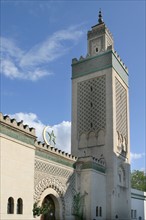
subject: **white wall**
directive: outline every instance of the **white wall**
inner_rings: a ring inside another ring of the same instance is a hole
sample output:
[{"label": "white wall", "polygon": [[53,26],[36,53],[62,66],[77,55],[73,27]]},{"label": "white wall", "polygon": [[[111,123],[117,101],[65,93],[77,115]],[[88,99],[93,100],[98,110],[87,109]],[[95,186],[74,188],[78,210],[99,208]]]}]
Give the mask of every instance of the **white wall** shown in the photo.
[{"label": "white wall", "polygon": [[[21,142],[2,134],[1,137],[0,149],[1,163],[0,172],[1,170],[1,184],[0,188],[1,200],[1,206],[0,215],[1,219],[5,220],[14,219],[24,219],[26,220],[33,219],[32,209],[33,207],[34,180],[34,156],[35,154],[34,147],[30,145]],[[9,197],[13,197],[14,201],[14,214],[7,214],[7,202]],[[23,214],[16,214],[17,206],[17,199],[20,198],[23,200]]]},{"label": "white wall", "polygon": [[[146,218],[146,192],[138,191],[140,190],[131,189],[131,210],[133,210],[133,218],[131,219],[135,219],[140,220],[139,216],[140,217],[142,217],[141,220],[145,220]],[[134,213],[134,212],[136,212],[136,217]]]}]

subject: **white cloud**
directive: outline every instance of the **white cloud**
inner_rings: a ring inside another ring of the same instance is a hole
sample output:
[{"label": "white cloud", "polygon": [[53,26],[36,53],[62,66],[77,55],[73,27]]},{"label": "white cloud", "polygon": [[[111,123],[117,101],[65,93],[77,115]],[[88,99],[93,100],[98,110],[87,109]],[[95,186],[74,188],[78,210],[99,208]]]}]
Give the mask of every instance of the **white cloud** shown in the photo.
[{"label": "white cloud", "polygon": [[6,58],[11,57],[13,57],[18,59],[22,57],[24,53],[21,49],[17,47],[15,42],[11,39],[6,38],[2,37],[1,38],[1,49],[2,57],[8,57]]},{"label": "white cloud", "polygon": [[[53,130],[56,137],[56,147],[63,151],[70,153],[71,145],[71,122],[67,121],[64,121],[59,124],[53,126],[49,129]],[[43,130],[46,125],[43,124],[38,118],[36,114],[32,113],[25,113],[19,112],[21,113],[17,113],[9,116],[12,118],[14,118],[18,121],[24,120],[23,121],[23,123],[29,125],[29,127],[32,127],[36,129],[36,133],[37,139],[43,142],[42,134]]]},{"label": "white cloud", "polygon": [[57,138],[56,139],[56,146],[60,149],[61,149],[66,152],[70,153],[71,149],[71,122],[67,121],[63,121],[62,123],[52,126],[53,131]]},{"label": "white cloud", "polygon": [[131,153],[131,161],[135,160],[140,159],[145,156],[145,153],[137,153],[139,154],[135,153]]},{"label": "white cloud", "polygon": [[9,59],[2,59],[1,66],[1,71],[8,77],[12,79],[13,78],[21,78],[22,76],[21,72],[20,72],[14,62]]},{"label": "white cloud", "polygon": [[[34,81],[39,79],[45,76],[52,74],[52,72],[48,71],[48,66],[51,61],[53,61],[67,53],[72,47],[76,44],[83,34],[83,32],[78,25],[73,27],[69,27],[68,29],[61,30],[56,32],[50,36],[44,41],[39,43],[40,44],[35,45],[27,51],[23,51],[23,50],[19,48],[13,40],[2,37],[1,40],[1,63],[2,61],[1,69],[1,73],[5,75],[10,78],[16,78],[30,80]],[[43,64],[43,69],[42,67]]]},{"label": "white cloud", "polygon": [[[41,64],[52,61],[65,54],[73,45],[73,43],[74,43],[79,40],[83,33],[84,32],[80,30],[75,27],[70,27],[70,28],[56,32],[53,35],[48,37],[46,41],[39,43],[41,44],[36,45],[23,56],[20,62],[21,66],[26,66],[30,65],[32,66],[36,65]],[[66,43],[69,42],[69,43],[67,46]]]}]

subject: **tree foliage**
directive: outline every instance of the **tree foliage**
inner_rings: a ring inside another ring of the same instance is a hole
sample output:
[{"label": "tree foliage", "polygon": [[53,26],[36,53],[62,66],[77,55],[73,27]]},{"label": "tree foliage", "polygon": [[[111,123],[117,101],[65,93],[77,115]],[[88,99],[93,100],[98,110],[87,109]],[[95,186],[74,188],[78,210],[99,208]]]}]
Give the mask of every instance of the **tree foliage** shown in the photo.
[{"label": "tree foliage", "polygon": [[39,216],[43,214],[47,214],[52,208],[50,203],[49,202],[45,202],[42,206],[38,206],[38,202],[35,202],[33,206],[33,210],[31,211],[33,211],[33,215],[34,217]]},{"label": "tree foliage", "polygon": [[83,220],[83,209],[84,199],[85,195],[81,195],[80,192],[78,193],[76,193],[73,198],[73,215],[75,215],[77,220]]},{"label": "tree foliage", "polygon": [[131,187],[138,190],[145,191],[146,191],[146,176],[144,172],[143,171],[135,170],[133,172],[132,170],[131,177]]}]

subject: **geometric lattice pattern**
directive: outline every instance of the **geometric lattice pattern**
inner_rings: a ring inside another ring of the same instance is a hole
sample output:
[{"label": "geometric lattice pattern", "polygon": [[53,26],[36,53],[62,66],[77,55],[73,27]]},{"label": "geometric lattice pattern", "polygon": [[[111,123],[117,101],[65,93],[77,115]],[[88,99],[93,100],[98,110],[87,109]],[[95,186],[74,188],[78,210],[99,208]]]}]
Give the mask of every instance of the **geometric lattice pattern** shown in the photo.
[{"label": "geometric lattice pattern", "polygon": [[104,76],[100,76],[102,77],[99,77],[88,80],[78,83],[78,107],[77,111],[78,117],[78,132],[79,137],[82,133],[87,133],[91,131],[96,131],[99,129],[104,129],[106,125],[106,77]]},{"label": "geometric lattice pattern", "polygon": [[116,129],[123,137],[127,137],[127,95],[126,90],[116,78]]},{"label": "geometric lattice pattern", "polygon": [[71,214],[71,210],[73,197],[75,193],[75,175],[73,169],[68,170],[65,168],[52,164],[42,161],[36,159],[35,162],[35,175],[34,194],[34,199],[35,201],[39,201],[41,195],[45,189],[50,188],[54,189],[58,194],[59,195],[61,200],[62,200],[62,204],[63,210],[62,209],[63,215],[69,215]]},{"label": "geometric lattice pattern", "polygon": [[57,166],[52,165],[48,163],[40,162],[42,161],[35,160],[35,171],[40,171],[44,173],[47,173],[54,176],[61,176],[63,178],[69,178],[72,173],[68,170],[61,168]]}]

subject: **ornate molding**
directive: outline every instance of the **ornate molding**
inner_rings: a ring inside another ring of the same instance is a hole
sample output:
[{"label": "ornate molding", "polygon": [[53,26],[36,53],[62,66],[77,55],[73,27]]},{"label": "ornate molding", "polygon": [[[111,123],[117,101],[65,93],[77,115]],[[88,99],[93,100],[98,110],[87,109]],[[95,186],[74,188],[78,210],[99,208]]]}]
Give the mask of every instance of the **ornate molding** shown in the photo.
[{"label": "ornate molding", "polygon": [[57,178],[51,177],[46,177],[44,178],[35,186],[34,199],[36,201],[40,200],[41,195],[44,191],[45,189],[50,188],[54,189],[59,195],[61,199],[62,198],[66,190],[65,184],[64,186]]}]

